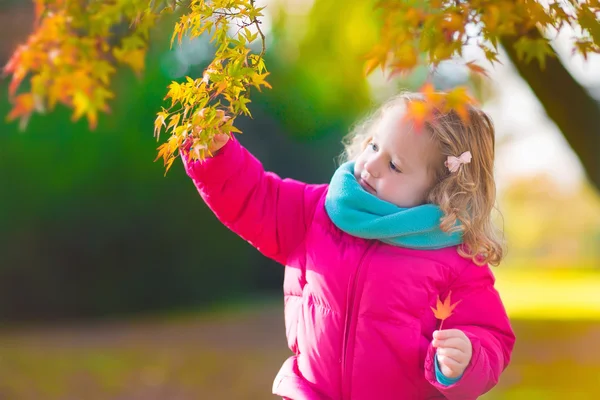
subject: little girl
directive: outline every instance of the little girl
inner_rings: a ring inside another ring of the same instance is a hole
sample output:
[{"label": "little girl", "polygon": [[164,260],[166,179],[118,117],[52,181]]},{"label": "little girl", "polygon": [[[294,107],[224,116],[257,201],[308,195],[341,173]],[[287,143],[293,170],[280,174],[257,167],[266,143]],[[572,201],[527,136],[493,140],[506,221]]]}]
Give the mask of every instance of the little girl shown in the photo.
[{"label": "little girl", "polygon": [[[273,393],[288,400],[474,399],[493,388],[510,360],[515,338],[488,264],[497,265],[502,257],[502,247],[494,232],[490,215],[496,198],[493,174],[494,129],[490,118],[480,110],[470,106],[468,123],[464,123],[455,112],[436,111],[420,128],[404,117],[410,101],[427,101],[417,95],[404,93],[387,102],[350,134],[346,149],[347,161],[338,168],[328,185],[310,185],[263,171],[262,164],[235,140],[226,135],[216,135],[211,149],[214,156],[203,162],[189,162],[187,149],[182,150],[183,165],[205,202],[224,224],[269,257],[286,266],[284,282],[285,321],[288,344],[294,355],[285,361],[274,382]],[[440,300],[456,307],[441,327],[433,312]]]}]

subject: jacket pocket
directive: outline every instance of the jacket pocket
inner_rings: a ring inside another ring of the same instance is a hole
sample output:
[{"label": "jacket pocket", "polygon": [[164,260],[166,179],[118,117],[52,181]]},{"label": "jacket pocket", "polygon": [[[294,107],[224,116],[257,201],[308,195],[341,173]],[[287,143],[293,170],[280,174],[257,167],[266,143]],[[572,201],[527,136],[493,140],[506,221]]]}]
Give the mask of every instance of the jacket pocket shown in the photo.
[{"label": "jacket pocket", "polygon": [[287,399],[294,400],[332,400],[323,394],[316,391],[309,382],[299,375],[297,365],[297,356],[292,356],[286,360],[276,377],[273,383],[272,393]]},{"label": "jacket pocket", "polygon": [[[396,393],[403,393],[402,399],[411,400],[421,400],[423,377],[420,361],[419,345],[421,334],[420,322],[415,318],[396,319],[365,314],[359,323],[353,357],[354,366],[352,374],[352,394],[358,398],[375,398],[383,400],[389,400],[394,399]],[[375,395],[370,395],[375,390]]]}]

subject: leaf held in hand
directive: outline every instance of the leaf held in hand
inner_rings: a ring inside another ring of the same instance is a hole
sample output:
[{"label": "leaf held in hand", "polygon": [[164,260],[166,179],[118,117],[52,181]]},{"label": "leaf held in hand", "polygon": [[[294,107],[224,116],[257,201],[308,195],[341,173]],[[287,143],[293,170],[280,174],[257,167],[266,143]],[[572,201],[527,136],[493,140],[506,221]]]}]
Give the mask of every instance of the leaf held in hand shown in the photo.
[{"label": "leaf held in hand", "polygon": [[[453,304],[451,304],[451,291],[449,291],[448,295],[443,303],[440,300],[439,295],[437,299],[436,308],[431,307],[432,310],[436,318],[441,320],[442,322],[446,319],[451,316],[453,311],[457,305],[462,301],[460,300]],[[441,330],[441,325],[440,328]]]}]

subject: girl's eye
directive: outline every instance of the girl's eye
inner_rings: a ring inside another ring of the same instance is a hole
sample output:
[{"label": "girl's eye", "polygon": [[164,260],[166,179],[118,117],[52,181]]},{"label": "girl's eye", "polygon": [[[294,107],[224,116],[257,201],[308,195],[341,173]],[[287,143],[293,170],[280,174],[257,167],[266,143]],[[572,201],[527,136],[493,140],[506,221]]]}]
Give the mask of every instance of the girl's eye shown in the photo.
[{"label": "girl's eye", "polygon": [[393,171],[398,172],[403,172],[392,162],[390,162],[390,167]]},{"label": "girl's eye", "polygon": [[378,150],[378,146],[374,143],[370,143],[370,145],[373,151],[377,151]]}]

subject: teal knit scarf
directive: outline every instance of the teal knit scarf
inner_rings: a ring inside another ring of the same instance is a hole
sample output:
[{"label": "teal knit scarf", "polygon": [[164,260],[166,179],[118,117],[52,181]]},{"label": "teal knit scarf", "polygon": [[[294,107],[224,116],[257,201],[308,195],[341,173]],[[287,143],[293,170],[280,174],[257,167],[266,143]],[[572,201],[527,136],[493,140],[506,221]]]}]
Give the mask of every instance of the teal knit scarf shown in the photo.
[{"label": "teal knit scarf", "polygon": [[331,180],[325,202],[326,211],[333,222],[338,228],[347,233],[354,236],[367,239],[377,239],[386,243],[402,247],[416,249],[436,249],[453,246],[462,243],[462,236],[460,232],[448,233],[442,232],[439,225],[443,213],[437,205],[427,204],[409,208],[402,208],[380,199],[362,188],[354,176],[354,162],[346,162],[337,169]]}]

